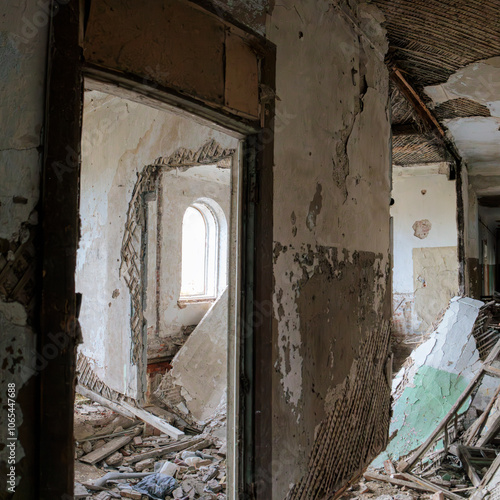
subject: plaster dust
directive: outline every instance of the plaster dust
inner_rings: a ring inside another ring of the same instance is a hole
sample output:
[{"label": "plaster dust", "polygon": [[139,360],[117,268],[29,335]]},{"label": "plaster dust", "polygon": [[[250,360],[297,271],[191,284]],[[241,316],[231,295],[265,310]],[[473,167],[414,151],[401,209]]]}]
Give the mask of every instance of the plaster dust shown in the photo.
[{"label": "plaster dust", "polygon": [[[96,91],[86,91],[85,96],[83,124],[80,214],[82,223],[82,235],[77,257],[76,290],[83,294],[80,318],[84,342],[79,350],[94,362],[96,374],[112,389],[135,398],[143,391],[137,367],[131,360],[130,307],[130,293],[124,278],[120,276],[121,248],[128,208],[137,177],[146,165],[151,165],[159,158],[167,158],[181,148],[191,148],[195,151],[213,139],[225,149],[238,147],[238,140],[177,115]],[[163,232],[160,260],[167,263],[172,249],[168,243],[173,235]],[[200,196],[189,190],[184,201],[189,204],[188,196]],[[184,178],[184,185],[177,186],[185,190],[189,180]],[[163,274],[160,278],[165,285],[167,274]],[[177,301],[176,296],[167,299]],[[164,209],[169,203],[166,199]]]},{"label": "plaster dust", "polygon": [[[390,314],[389,210],[390,127],[388,109],[388,75],[383,60],[387,45],[379,11],[372,4],[351,2],[351,6],[302,0],[277,4],[268,20],[267,35],[277,46],[277,86],[274,185],[274,344],[272,476],[272,498],[317,498],[332,492],[368,458],[354,452],[361,447],[349,430],[335,418],[341,400],[349,408],[354,380],[361,380],[372,365],[361,357],[362,347]],[[341,461],[342,454],[328,453],[341,441],[360,462]],[[367,435],[385,434],[372,420],[366,408],[359,413],[360,421],[366,417]],[[302,81],[300,87],[289,84],[296,80]],[[384,342],[387,334],[380,334],[380,343]],[[313,477],[327,478],[322,484]],[[381,368],[376,365],[374,381]],[[317,463],[313,456],[324,458]],[[370,42],[361,33],[369,34]],[[345,385],[347,376],[352,384]]]}]

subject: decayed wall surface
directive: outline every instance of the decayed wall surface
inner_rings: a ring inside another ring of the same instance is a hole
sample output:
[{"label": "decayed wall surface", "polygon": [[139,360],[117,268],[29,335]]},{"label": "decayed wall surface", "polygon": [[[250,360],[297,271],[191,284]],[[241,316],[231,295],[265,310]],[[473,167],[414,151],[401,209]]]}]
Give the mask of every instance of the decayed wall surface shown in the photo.
[{"label": "decayed wall surface", "polygon": [[421,338],[421,334],[428,330],[441,311],[447,307],[450,299],[458,293],[458,268],[457,245],[458,238],[456,216],[456,196],[455,183],[448,180],[444,173],[439,173],[439,167],[421,166],[419,167],[395,167],[393,177],[393,198],[395,202],[391,209],[394,222],[393,312],[393,333],[395,341],[404,353],[409,354],[413,342],[418,342]]},{"label": "decayed wall surface", "polygon": [[[389,277],[390,273],[389,242],[389,153],[388,77],[383,58],[387,46],[378,11],[368,4],[336,7],[330,2],[285,2],[275,7],[267,27],[267,35],[277,46],[277,110],[275,144],[274,224],[274,267],[275,289],[274,301],[273,456],[273,498],[319,499],[334,491],[384,446],[389,419],[389,386],[385,378],[388,334],[382,324],[390,315]],[[351,23],[348,18],[355,19],[372,44]]]},{"label": "decayed wall surface", "polygon": [[[44,118],[44,93],[48,18],[34,0],[4,4],[0,21],[0,110],[2,129],[0,136],[0,253],[0,343],[2,374],[0,382],[1,393],[0,398],[3,425],[1,430],[0,471],[4,479],[1,489],[14,486],[16,493],[13,498],[34,498],[34,468],[36,459],[35,412],[31,411],[37,403],[37,374],[46,366],[46,352],[36,356],[35,278],[36,266],[35,236],[38,232],[38,211],[42,142],[41,134]],[[12,446],[7,446],[8,418],[7,397],[15,400],[15,426],[19,440]],[[11,466],[15,468],[14,484],[5,482],[12,479],[6,475]],[[7,393],[10,384],[15,384],[14,392]],[[7,464],[9,457],[14,461]],[[57,350],[57,343],[52,346]]]},{"label": "decayed wall surface", "polygon": [[[237,140],[174,114],[161,111],[133,102],[95,91],[86,93],[82,147],[82,163],[80,211],[82,223],[82,236],[78,253],[77,276],[77,291],[83,294],[80,318],[84,342],[79,350],[93,361],[96,375],[115,391],[136,397],[141,387],[136,361],[130,353],[133,349],[130,316],[131,305],[129,289],[125,280],[121,253],[129,205],[138,176],[147,165],[152,165],[158,158],[167,158],[181,147],[197,150],[213,138],[225,148],[236,147]],[[161,236],[160,248],[163,262],[167,262],[171,253],[169,228],[170,220]],[[185,180],[176,186],[184,190],[183,204],[187,206],[198,197],[187,188]],[[182,223],[182,214],[169,214],[168,205],[163,205],[164,217],[178,216],[177,226]],[[168,300],[176,302],[178,298],[170,294],[161,301],[163,307]],[[160,277],[160,281],[167,281],[169,267],[165,265],[165,275]],[[171,239],[178,241],[180,234]],[[202,310],[197,321],[204,315]]]}]

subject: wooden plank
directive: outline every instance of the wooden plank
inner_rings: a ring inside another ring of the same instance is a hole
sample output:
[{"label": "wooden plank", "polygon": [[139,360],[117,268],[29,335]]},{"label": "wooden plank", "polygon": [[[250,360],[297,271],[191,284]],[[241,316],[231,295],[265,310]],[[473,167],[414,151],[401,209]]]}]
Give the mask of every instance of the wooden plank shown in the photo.
[{"label": "wooden plank", "polygon": [[500,466],[500,453],[493,462],[492,464],[484,476],[479,486],[478,485],[478,490],[482,490],[485,486],[487,486],[489,482],[493,477],[496,473],[498,469]]},{"label": "wooden plank", "polygon": [[495,437],[498,433],[500,429],[500,413],[499,411],[495,419],[488,430],[483,436],[479,438],[477,442],[477,446],[480,447],[485,445],[489,443],[489,441]]},{"label": "wooden plank", "polygon": [[493,396],[490,400],[485,410],[481,415],[474,423],[471,429],[471,431],[465,443],[463,443],[467,446],[471,446],[474,442],[476,436],[480,435],[488,416],[500,393],[500,384]]},{"label": "wooden plank", "polygon": [[422,486],[426,486],[432,491],[437,492],[441,492],[448,498],[455,500],[463,500],[464,497],[461,496],[441,487],[431,482],[419,477],[409,473],[405,473],[404,476],[410,481],[415,482]]},{"label": "wooden plank", "polygon": [[371,472],[365,472],[364,475],[365,479],[369,480],[386,482],[400,486],[404,486],[418,491],[433,492],[436,490],[430,488],[426,486],[421,485],[412,481],[403,480]]},{"label": "wooden plank", "polygon": [[76,392],[82,395],[87,397],[96,402],[128,418],[135,418],[134,414],[133,414],[124,408],[118,403],[112,401],[79,384],[76,387]]},{"label": "wooden plank", "polygon": [[193,440],[192,439],[183,441],[170,445],[147,452],[128,457],[125,458],[125,463],[129,465],[148,458],[153,458],[169,453],[174,453],[185,450],[185,449],[192,448],[198,444],[206,441],[202,438],[197,439]]},{"label": "wooden plank", "polygon": [[86,463],[93,465],[98,462],[104,459],[116,451],[120,449],[126,445],[132,440],[133,436],[125,436],[121,437],[118,437],[110,441],[104,445],[100,448],[80,458],[80,461]]},{"label": "wooden plank", "polygon": [[176,440],[185,435],[184,432],[169,424],[162,419],[150,413],[143,409],[135,407],[123,401],[119,403],[128,411],[145,422],[147,423]]}]

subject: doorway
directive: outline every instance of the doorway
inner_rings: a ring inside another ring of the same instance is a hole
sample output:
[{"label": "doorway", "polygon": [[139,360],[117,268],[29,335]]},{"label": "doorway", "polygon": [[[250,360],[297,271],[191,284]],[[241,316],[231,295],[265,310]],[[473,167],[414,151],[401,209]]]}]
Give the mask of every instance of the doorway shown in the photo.
[{"label": "doorway", "polygon": [[[132,92],[121,98],[119,88],[106,87],[105,93],[98,83],[88,79],[85,84],[80,185],[81,238],[77,257],[76,290],[81,296],[80,321],[84,343],[79,347],[77,391],[88,401],[78,400],[77,408],[93,403],[117,411],[132,412],[135,418],[150,424],[167,439],[184,439],[187,448],[198,442],[192,435],[203,435],[205,447],[224,452],[214,460],[224,477],[228,440],[233,451],[237,438],[235,425],[227,425],[228,390],[232,394],[237,380],[238,321],[240,276],[242,170],[239,151],[243,135],[211,127],[206,121],[180,115],[175,108],[147,106]],[[77,454],[84,464],[97,451],[91,448],[92,440],[90,435],[77,443]],[[127,442],[123,451],[128,454],[145,450]],[[77,410],[76,427],[88,424]],[[109,456],[100,458],[99,465],[110,467]],[[184,475],[176,470],[179,487]],[[123,466],[119,456],[112,464]],[[96,437],[102,429],[97,424]],[[170,435],[168,426],[175,428]]]}]

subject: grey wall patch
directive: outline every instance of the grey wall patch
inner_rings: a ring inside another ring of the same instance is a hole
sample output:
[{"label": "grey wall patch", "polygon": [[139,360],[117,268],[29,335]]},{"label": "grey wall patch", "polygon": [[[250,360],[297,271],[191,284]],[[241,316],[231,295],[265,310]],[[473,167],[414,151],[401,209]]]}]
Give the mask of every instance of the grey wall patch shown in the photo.
[{"label": "grey wall patch", "polygon": [[309,211],[306,220],[306,224],[309,230],[311,231],[315,228],[317,215],[321,212],[322,204],[322,185],[318,182],[316,186],[316,191],[314,196],[309,206]]},{"label": "grey wall patch", "polygon": [[415,222],[412,227],[414,231],[414,236],[421,239],[425,239],[428,235],[430,231],[432,226],[431,222],[427,219],[423,219]]}]

